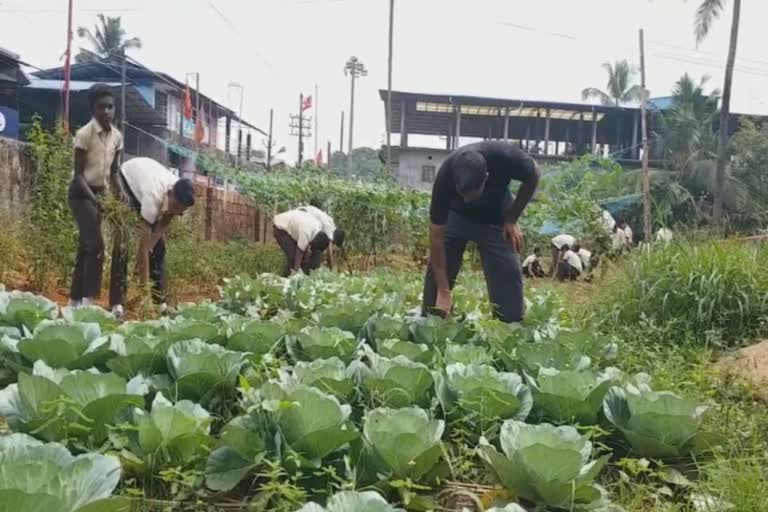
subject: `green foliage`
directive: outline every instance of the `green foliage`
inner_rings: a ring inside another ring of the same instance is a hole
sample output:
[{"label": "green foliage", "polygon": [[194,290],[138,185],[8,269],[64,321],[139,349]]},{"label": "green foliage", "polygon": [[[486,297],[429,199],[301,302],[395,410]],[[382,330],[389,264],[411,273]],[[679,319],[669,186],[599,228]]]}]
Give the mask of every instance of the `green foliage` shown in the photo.
[{"label": "green foliage", "polygon": [[758,227],[763,228],[768,218],[768,213],[765,206],[768,202],[768,178],[765,172],[768,167],[768,132],[765,127],[760,127],[750,120],[745,118],[731,142],[734,158],[731,171],[732,176],[740,182],[749,193],[749,203],[743,210],[730,213],[732,223],[743,229]]},{"label": "green foliage", "polygon": [[611,292],[604,299],[599,315],[607,325],[634,325],[648,323],[676,330],[681,338],[690,333],[698,342],[719,342],[734,343],[761,331],[768,308],[768,280],[763,270],[766,253],[764,244],[714,241],[695,244],[686,242],[654,247],[636,253],[627,267],[627,275],[616,281]]},{"label": "green foliage", "polygon": [[52,301],[44,297],[25,292],[21,292],[17,291],[7,292],[0,290],[0,326],[4,326],[13,327],[20,330],[25,329],[32,332],[42,321],[54,319],[58,314],[58,306]]},{"label": "green foliage", "polygon": [[480,449],[480,454],[505,488],[513,493],[539,505],[568,510],[573,510],[574,505],[589,505],[602,497],[600,491],[593,485],[593,481],[611,456],[605,455],[595,460],[590,460],[592,455],[592,444],[572,427],[555,427],[549,424],[531,425],[509,419],[502,425],[500,439],[502,454],[486,443]]},{"label": "green foliage", "polygon": [[337,357],[348,363],[354,358],[358,342],[353,334],[336,328],[307,327],[303,329],[294,337],[288,337],[288,348],[294,360],[307,360],[311,361],[320,358]]},{"label": "green foliage", "polygon": [[354,179],[360,179],[366,181],[374,181],[378,179],[382,176],[383,164],[379,156],[379,151],[366,147],[354,148],[348,155],[337,152],[332,156],[331,163],[332,172],[337,175]]},{"label": "green foliage", "polygon": [[73,151],[70,139],[60,126],[53,134],[44,130],[39,119],[35,119],[27,135],[34,169],[30,179],[29,200],[27,210],[29,225],[25,232],[29,268],[32,280],[37,288],[43,288],[53,278],[56,284],[61,284],[71,271],[76,251],[77,235],[75,224],[68,206],[68,188],[72,177]]},{"label": "green foliage", "polygon": [[297,512],[402,512],[402,510],[391,506],[387,502],[382,496],[373,491],[358,492],[347,491],[336,494],[329,499],[325,508],[315,503],[311,503],[306,505]]},{"label": "green foliage", "polygon": [[369,351],[367,357],[370,363],[370,372],[365,372],[363,378],[364,386],[376,405],[386,407],[399,408],[413,405],[428,406],[432,395],[434,381],[429,369],[426,365],[414,362],[403,356],[397,356],[392,359],[386,358]]},{"label": "green foliage", "polygon": [[95,366],[100,366],[116,354],[118,340],[102,336],[98,324],[92,323],[76,323],[63,320],[46,320],[37,325],[31,336],[18,341],[17,350],[30,363],[41,360],[53,368],[87,369]]}]

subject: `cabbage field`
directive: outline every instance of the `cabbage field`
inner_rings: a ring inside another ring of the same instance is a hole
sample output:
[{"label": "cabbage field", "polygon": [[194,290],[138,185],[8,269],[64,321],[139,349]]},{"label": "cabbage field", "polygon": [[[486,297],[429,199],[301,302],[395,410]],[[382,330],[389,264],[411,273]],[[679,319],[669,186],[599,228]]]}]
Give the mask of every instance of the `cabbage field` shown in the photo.
[{"label": "cabbage field", "polygon": [[650,475],[679,502],[703,511],[718,511],[716,499],[686,491],[693,462],[710,457],[725,441],[706,427],[707,404],[653,386],[651,376],[624,368],[623,344],[572,318],[555,292],[529,290],[526,322],[508,326],[490,319],[483,280],[469,273],[454,292],[459,316],[449,319],[419,317],[420,278],[413,274],[383,271],[363,276],[346,276],[323,271],[309,277],[241,276],[225,282],[218,302],[183,305],[170,317],[122,324],[101,308],[62,309],[43,297],[15,291],[0,292],[0,419],[0,511],[104,512],[138,510],[226,510],[328,512],[380,512],[400,510],[622,511],[611,489],[618,480]]}]

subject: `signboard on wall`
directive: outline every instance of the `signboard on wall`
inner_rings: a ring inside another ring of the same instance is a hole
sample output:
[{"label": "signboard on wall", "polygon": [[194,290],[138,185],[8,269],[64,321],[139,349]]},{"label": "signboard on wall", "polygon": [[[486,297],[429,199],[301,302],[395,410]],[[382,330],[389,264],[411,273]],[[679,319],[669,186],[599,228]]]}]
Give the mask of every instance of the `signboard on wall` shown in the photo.
[{"label": "signboard on wall", "polygon": [[19,135],[19,117],[17,111],[8,107],[0,106],[0,136],[9,138],[18,139]]}]

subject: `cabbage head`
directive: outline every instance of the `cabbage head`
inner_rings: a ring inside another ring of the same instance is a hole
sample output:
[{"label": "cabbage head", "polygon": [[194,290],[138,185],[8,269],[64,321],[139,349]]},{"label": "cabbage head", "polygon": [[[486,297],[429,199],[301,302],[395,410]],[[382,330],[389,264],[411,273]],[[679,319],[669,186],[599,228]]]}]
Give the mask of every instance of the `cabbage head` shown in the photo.
[{"label": "cabbage head", "polygon": [[541,342],[530,342],[522,343],[513,349],[511,354],[497,352],[507,370],[527,373],[535,377],[541,368],[554,368],[560,370],[582,370],[590,367],[592,359],[566,345],[551,341],[543,341]]},{"label": "cabbage head", "polygon": [[28,331],[33,331],[42,320],[53,320],[58,316],[59,310],[57,305],[52,301],[44,297],[25,292],[15,291],[10,292],[0,291],[0,326],[7,326],[14,327],[20,330],[26,329]]},{"label": "cabbage head", "polygon": [[362,379],[364,387],[376,404],[388,407],[398,408],[412,405],[429,406],[434,388],[434,379],[428,367],[423,364],[414,362],[403,356],[397,356],[391,359],[380,356],[368,350],[367,355],[370,362],[370,371],[363,371]]},{"label": "cabbage head", "polygon": [[645,378],[638,382],[628,384],[623,387],[613,387],[608,391],[603,404],[605,416],[615,427],[619,429],[631,446],[633,453],[642,457],[666,459],[673,459],[702,453],[723,442],[719,437],[702,431],[701,422],[708,407],[668,391],[652,391]]},{"label": "cabbage head", "polygon": [[592,444],[574,428],[569,426],[556,427],[549,424],[531,425],[514,420],[507,420],[502,424],[500,436],[501,454],[485,440],[481,440],[480,455],[499,481],[508,491],[541,507],[570,510],[579,505],[588,505],[600,499],[602,495],[599,488],[592,483],[610,457],[606,455],[591,461]]},{"label": "cabbage head", "polygon": [[378,345],[385,340],[395,340],[406,341],[410,339],[410,325],[406,320],[398,317],[383,315],[374,315],[366,323],[364,330],[364,335],[369,345],[378,349]]},{"label": "cabbage head", "polygon": [[167,362],[170,373],[174,380],[177,394],[181,398],[199,401],[208,401],[217,390],[225,389],[234,390],[238,376],[247,359],[247,354],[227,350],[218,345],[207,344],[200,340],[193,339],[177,342],[168,349]]},{"label": "cabbage head", "polygon": [[382,475],[389,479],[403,479],[410,478],[415,481],[419,481],[435,468],[443,453],[441,439],[445,426],[442,420],[432,419],[425,410],[417,407],[409,407],[400,409],[378,408],[370,411],[365,415],[363,426],[364,449],[378,475]]},{"label": "cabbage head", "polygon": [[346,402],[350,401],[355,391],[355,381],[356,365],[354,361],[350,366],[346,366],[339,358],[334,357],[327,359],[320,359],[310,362],[298,362],[293,369],[293,374],[297,381],[302,384],[315,387],[326,393],[333,395],[341,401]]},{"label": "cabbage head", "polygon": [[402,509],[396,508],[389,504],[381,495],[374,491],[365,491],[361,492],[349,491],[343,491],[333,495],[328,501],[326,507],[313,503],[309,503],[296,512],[403,512]]},{"label": "cabbage head", "polygon": [[55,443],[43,443],[25,434],[14,434],[0,437],[0,509],[5,511],[34,512],[127,512],[131,509],[123,500],[110,497],[121,479],[121,463],[116,457],[92,453],[74,456],[62,445]]},{"label": "cabbage head", "polygon": [[380,355],[391,359],[398,356],[403,356],[415,362],[422,363],[427,365],[431,364],[435,356],[435,352],[429,345],[413,343],[408,341],[403,341],[396,339],[388,339],[377,342],[377,351]]},{"label": "cabbage head", "polygon": [[581,425],[596,425],[605,396],[611,386],[617,384],[622,377],[622,373],[616,368],[609,368],[600,372],[588,370],[565,370],[561,371],[551,368],[541,368],[536,378],[525,375],[533,393],[535,405],[534,414],[538,417],[558,424],[575,422]]},{"label": "cabbage head", "polygon": [[94,370],[90,371],[53,370],[39,360],[34,366],[32,375],[20,372],[17,382],[0,391],[0,414],[14,431],[29,432],[48,441],[62,441],[71,436],[98,446],[107,439],[109,425],[114,425],[117,413],[129,407],[143,407],[146,388],[138,378],[129,382],[114,374],[102,374]]},{"label": "cabbage head", "polygon": [[522,421],[526,419],[533,405],[533,401],[530,390],[523,382],[520,376],[514,373],[500,372],[488,365],[454,363],[447,366],[444,374],[439,374],[437,386],[440,400],[445,411],[453,417],[463,417],[472,423],[477,423],[483,429],[499,420],[514,419]]},{"label": "cabbage head", "polygon": [[283,327],[277,323],[273,322],[260,320],[256,319],[248,322],[241,326],[239,330],[230,336],[226,346],[231,350],[250,353],[253,360],[257,361],[263,356],[274,351],[282,339],[284,335]]},{"label": "cabbage head", "polygon": [[272,447],[273,430],[263,410],[256,409],[246,415],[236,417],[224,426],[221,431],[215,449],[209,456],[206,464],[205,473],[206,485],[211,489],[217,491],[228,491],[234,488],[255,468],[260,464]]},{"label": "cabbage head", "polygon": [[371,315],[371,309],[365,305],[351,300],[346,301],[322,307],[315,313],[315,317],[319,325],[329,328],[336,328],[356,334],[360,333]]},{"label": "cabbage head", "polygon": [[426,344],[430,346],[442,346],[448,342],[462,344],[467,342],[471,338],[472,333],[468,326],[464,323],[452,318],[444,319],[437,316],[429,316],[416,319],[411,325],[412,340],[417,343]]},{"label": "cabbage head", "polygon": [[112,313],[98,306],[94,305],[92,306],[72,308],[68,307],[62,309],[62,318],[70,322],[91,323],[95,323],[99,325],[102,333],[107,333],[115,331],[119,327],[120,323]]},{"label": "cabbage head", "polygon": [[262,400],[262,408],[270,413],[272,420],[277,427],[283,441],[287,448],[301,456],[308,465],[319,467],[322,460],[360,436],[350,421],[351,409],[350,405],[342,405],[334,396],[324,393],[316,388],[289,382],[270,381],[263,385],[259,392]]},{"label": "cabbage head", "polygon": [[493,358],[486,348],[482,346],[469,344],[464,345],[448,343],[443,351],[443,358],[446,365],[453,363],[474,364],[492,364]]},{"label": "cabbage head", "polygon": [[288,338],[288,351],[295,361],[312,361],[318,359],[325,359],[333,357],[337,357],[346,363],[350,362],[356,357],[358,343],[354,334],[335,328],[305,327],[296,335]]},{"label": "cabbage head", "polygon": [[17,349],[28,362],[33,363],[38,360],[42,360],[48,365],[54,368],[85,369],[103,365],[122,350],[121,337],[114,337],[102,336],[99,325],[94,323],[85,323],[69,322],[65,320],[44,320],[37,325],[31,337],[22,339],[17,343]]}]

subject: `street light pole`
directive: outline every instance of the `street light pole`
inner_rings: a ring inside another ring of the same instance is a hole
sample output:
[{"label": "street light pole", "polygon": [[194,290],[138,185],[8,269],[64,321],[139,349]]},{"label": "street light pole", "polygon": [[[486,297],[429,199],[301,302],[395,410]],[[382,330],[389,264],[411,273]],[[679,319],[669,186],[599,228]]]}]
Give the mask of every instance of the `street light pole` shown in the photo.
[{"label": "street light pole", "polygon": [[241,145],[242,137],[241,139],[242,125],[242,117],[244,94],[244,88],[241,84],[234,82],[230,82],[228,85],[228,89],[235,88],[240,90],[240,97],[238,117],[238,123],[237,127],[238,133],[238,144],[236,157],[235,164],[236,167],[239,167],[240,161],[241,149]]},{"label": "street light pole", "polygon": [[348,151],[351,152],[354,148],[353,142],[354,130],[354,120],[355,82],[356,78],[367,75],[367,71],[363,63],[356,56],[352,56],[346,63],[344,68],[345,74],[349,74],[351,77],[350,112],[349,121],[349,138]]},{"label": "street light pole", "polygon": [[392,159],[391,138],[392,110],[392,86],[393,64],[393,40],[394,18],[394,6],[395,0],[390,0],[389,25],[389,41],[388,64],[388,80],[387,103],[387,124],[386,143],[387,147],[386,170],[388,175],[392,176],[392,168],[391,163]]}]

